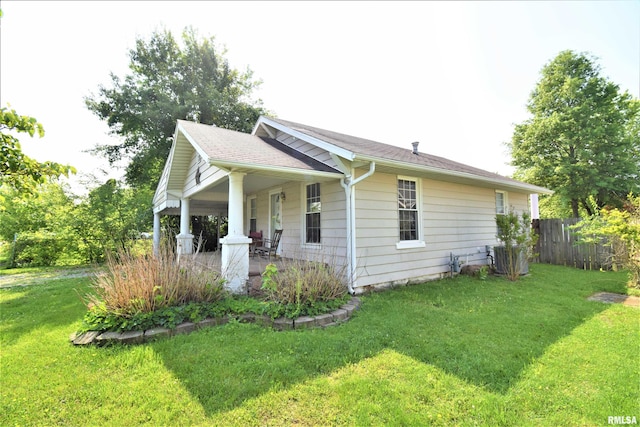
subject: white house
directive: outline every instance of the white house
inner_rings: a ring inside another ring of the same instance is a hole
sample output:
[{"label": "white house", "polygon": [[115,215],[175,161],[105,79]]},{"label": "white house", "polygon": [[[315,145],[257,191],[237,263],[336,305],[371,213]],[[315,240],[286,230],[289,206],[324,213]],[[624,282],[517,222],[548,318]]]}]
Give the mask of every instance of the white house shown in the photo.
[{"label": "white house", "polygon": [[262,230],[267,238],[277,229],[284,230],[278,251],[282,257],[329,260],[346,268],[350,292],[360,293],[369,288],[423,281],[450,274],[454,257],[471,265],[488,263],[487,248],[496,244],[495,216],[512,207],[519,212],[529,209],[529,196],[552,191],[419,151],[417,142],[407,149],[274,118],[261,117],[250,134],[179,120],[170,154],[154,197],[154,246],[159,247],[160,215],[180,215],[179,253],[193,252],[193,237],[190,232],[190,215],[228,215],[228,235],[222,239],[222,268],[232,291],[241,292],[248,278],[250,231]]}]

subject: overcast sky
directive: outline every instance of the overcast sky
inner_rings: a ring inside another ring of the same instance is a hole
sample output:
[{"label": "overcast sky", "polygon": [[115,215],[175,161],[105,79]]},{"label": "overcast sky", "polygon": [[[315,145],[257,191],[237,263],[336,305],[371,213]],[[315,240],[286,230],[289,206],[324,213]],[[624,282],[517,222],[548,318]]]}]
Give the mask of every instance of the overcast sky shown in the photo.
[{"label": "overcast sky", "polygon": [[201,36],[215,36],[218,43],[227,48],[226,58],[235,69],[250,67],[263,84],[255,95],[263,100],[264,106],[280,118],[409,148],[412,141],[420,141],[420,150],[502,174],[512,173],[505,143],[510,140],[514,124],[527,119],[526,103],[544,65],[565,49],[594,54],[604,75],[637,98],[640,94],[640,1],[572,2],[229,2],[122,2],[44,2],[3,0],[0,6],[4,15],[0,21],[0,103],[39,120],[47,132],[43,139],[20,137],[25,152],[39,160],[51,160],[75,165],[81,176],[107,166],[105,162],[83,152],[99,144],[116,142],[102,123],[85,108],[83,98],[110,81],[109,72],[122,76],[128,71],[128,50],[134,47],[136,37],[148,37],[155,29],[168,28],[178,38],[184,27],[193,26]]}]

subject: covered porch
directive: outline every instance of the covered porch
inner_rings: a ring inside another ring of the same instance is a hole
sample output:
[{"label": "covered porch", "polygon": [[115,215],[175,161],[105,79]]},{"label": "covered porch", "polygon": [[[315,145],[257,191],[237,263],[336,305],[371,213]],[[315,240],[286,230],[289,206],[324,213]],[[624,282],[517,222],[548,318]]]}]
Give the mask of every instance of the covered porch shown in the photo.
[{"label": "covered porch", "polygon": [[[262,279],[262,275],[268,264],[275,264],[279,271],[284,270],[288,265],[292,263],[292,260],[280,257],[271,257],[256,255],[249,257],[248,270],[248,277],[246,285],[242,291],[250,294],[254,294],[260,290]],[[190,257],[189,261],[198,268],[222,272],[222,254],[221,250],[210,252],[201,252],[183,256]]]},{"label": "covered porch", "polygon": [[[220,249],[209,258],[219,257],[219,269],[226,279],[229,291],[242,294],[251,275],[262,272],[268,262],[250,256],[250,231],[262,231],[264,239],[270,239],[276,229],[285,231],[280,246],[295,243],[292,231],[300,229],[302,202],[300,193],[305,183],[338,180],[342,177],[341,173],[323,163],[289,148],[275,140],[190,122],[178,121],[173,145],[154,198],[154,251],[160,247],[161,217],[167,215],[180,216],[180,233],[176,236],[178,257],[195,253],[191,216],[222,216],[228,219],[226,236],[222,237],[218,234]],[[251,200],[257,196],[261,204],[252,212]],[[283,212],[286,206],[289,224],[285,223]]]}]

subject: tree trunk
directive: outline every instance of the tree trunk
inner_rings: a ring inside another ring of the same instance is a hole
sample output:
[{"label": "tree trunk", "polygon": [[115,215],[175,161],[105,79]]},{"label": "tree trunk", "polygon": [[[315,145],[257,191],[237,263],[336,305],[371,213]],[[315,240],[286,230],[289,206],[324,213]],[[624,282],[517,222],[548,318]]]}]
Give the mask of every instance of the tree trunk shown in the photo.
[{"label": "tree trunk", "polygon": [[575,218],[579,218],[579,213],[578,209],[579,205],[578,203],[578,199],[573,198],[572,200],[571,198],[571,206],[574,219]]},{"label": "tree trunk", "polygon": [[594,215],[594,213],[590,205],[585,198],[581,202],[589,217]]}]

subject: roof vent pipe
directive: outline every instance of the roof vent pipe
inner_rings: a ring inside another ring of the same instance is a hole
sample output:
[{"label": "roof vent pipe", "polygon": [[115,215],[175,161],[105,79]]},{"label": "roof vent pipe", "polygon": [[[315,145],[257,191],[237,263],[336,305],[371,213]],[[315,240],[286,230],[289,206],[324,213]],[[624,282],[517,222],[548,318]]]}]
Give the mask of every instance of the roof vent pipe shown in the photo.
[{"label": "roof vent pipe", "polygon": [[413,150],[413,154],[417,155],[419,154],[418,149],[419,142],[417,140],[416,142],[412,142]]}]

